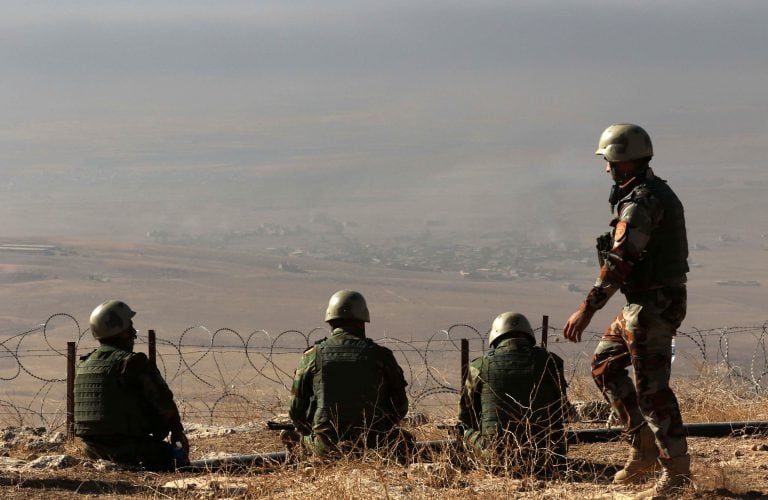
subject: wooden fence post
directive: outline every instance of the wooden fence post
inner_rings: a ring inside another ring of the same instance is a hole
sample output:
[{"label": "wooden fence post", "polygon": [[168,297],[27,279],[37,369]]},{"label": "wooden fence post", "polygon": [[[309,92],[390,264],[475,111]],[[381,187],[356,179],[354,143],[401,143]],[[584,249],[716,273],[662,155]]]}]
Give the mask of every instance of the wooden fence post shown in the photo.
[{"label": "wooden fence post", "polygon": [[463,387],[466,380],[468,376],[469,360],[469,343],[466,338],[462,338],[461,341],[461,386]]},{"label": "wooden fence post", "polygon": [[548,334],[548,322],[549,318],[548,315],[543,315],[542,322],[541,345],[541,347],[545,349],[547,348]]},{"label": "wooden fence post", "polygon": [[148,357],[152,364],[156,364],[156,334],[155,330],[151,329],[148,332]]},{"label": "wooden fence post", "polygon": [[76,351],[76,342],[67,342],[67,366],[66,403],[67,407],[66,420],[66,429],[67,439],[71,440],[74,439],[74,385],[75,373]]}]

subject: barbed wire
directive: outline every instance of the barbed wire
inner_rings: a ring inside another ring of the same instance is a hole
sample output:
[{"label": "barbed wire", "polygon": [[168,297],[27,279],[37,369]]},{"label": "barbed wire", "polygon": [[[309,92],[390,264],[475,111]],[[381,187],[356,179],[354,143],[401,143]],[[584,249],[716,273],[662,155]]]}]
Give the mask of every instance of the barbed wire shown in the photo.
[{"label": "barbed wire", "polygon": [[[260,329],[244,334],[225,326],[214,331],[200,324],[182,330],[176,338],[156,338],[156,363],[173,392],[185,420],[214,422],[249,421],[262,417],[268,418],[285,411],[294,370],[301,353],[331,332],[319,326],[306,332],[292,329],[273,334]],[[0,340],[0,424],[43,426],[54,429],[64,427],[66,419],[66,344],[74,341],[78,355],[86,354],[98,346],[88,329],[83,330],[75,317],[66,313],[55,313],[44,322]],[[461,383],[461,339],[468,340],[471,357],[482,355],[487,349],[487,332],[467,324],[456,324],[409,340],[386,336],[373,340],[393,351],[406,376],[411,407],[416,410],[455,409]],[[674,373],[681,375],[693,374],[704,365],[719,366],[729,382],[738,382],[760,396],[768,391],[768,321],[760,325],[719,327],[707,329],[694,328],[676,333]],[[602,333],[587,330],[580,345],[562,341],[562,330],[548,326],[548,348],[565,359],[568,379],[589,373],[587,364]],[[139,334],[136,351],[148,342],[148,335]]]}]

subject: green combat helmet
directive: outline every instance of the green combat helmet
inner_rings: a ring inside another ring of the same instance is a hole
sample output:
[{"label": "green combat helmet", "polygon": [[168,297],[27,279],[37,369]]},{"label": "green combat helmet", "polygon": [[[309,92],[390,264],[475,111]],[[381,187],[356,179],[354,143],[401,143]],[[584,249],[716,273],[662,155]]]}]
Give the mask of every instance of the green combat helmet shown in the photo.
[{"label": "green combat helmet", "polygon": [[525,334],[529,336],[535,341],[534,333],[527,318],[522,314],[514,312],[504,312],[497,317],[494,321],[489,336],[489,344],[492,348],[496,342],[503,336],[513,332]]},{"label": "green combat helmet", "polygon": [[131,319],[136,314],[128,305],[121,301],[117,300],[108,300],[96,307],[91,314],[90,319],[90,329],[95,339],[100,340],[115,336],[133,327]]},{"label": "green combat helmet", "polygon": [[342,290],[334,293],[329,302],[325,317],[326,322],[337,319],[353,319],[365,322],[370,322],[370,317],[366,302],[363,296],[358,292],[350,290]]},{"label": "green combat helmet", "polygon": [[651,139],[647,132],[641,127],[637,125],[629,123],[612,124],[602,132],[600,137],[597,149],[594,154],[604,156],[605,160],[609,162],[617,162],[635,160],[653,156],[653,151]]}]

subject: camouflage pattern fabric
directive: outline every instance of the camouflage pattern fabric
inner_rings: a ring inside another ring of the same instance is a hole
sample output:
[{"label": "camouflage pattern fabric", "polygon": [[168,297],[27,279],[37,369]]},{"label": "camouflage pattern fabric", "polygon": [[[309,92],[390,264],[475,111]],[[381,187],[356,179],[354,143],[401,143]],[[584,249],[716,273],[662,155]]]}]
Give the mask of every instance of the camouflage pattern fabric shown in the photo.
[{"label": "camouflage pattern fabric", "polygon": [[[459,420],[463,429],[463,442],[465,447],[478,462],[495,470],[523,474],[547,474],[564,462],[566,450],[565,435],[563,430],[565,411],[568,406],[562,360],[557,356],[537,347],[529,337],[513,337],[500,340],[493,351],[471,362],[467,379],[462,389],[459,405]],[[492,378],[496,375],[506,379],[509,390],[501,397],[489,398],[490,384],[484,378]],[[517,354],[505,358],[506,367],[489,363],[489,359],[498,353]],[[535,358],[543,358],[544,363],[534,363]],[[494,413],[493,418],[489,419],[487,413]],[[488,372],[491,366],[497,374]],[[520,362],[524,362],[527,366],[520,366]]]},{"label": "camouflage pattern fabric", "polygon": [[[630,295],[631,299],[607,329],[597,347],[592,360],[592,374],[596,383],[621,419],[628,433],[633,434],[647,422],[653,432],[662,458],[678,457],[687,454],[687,441],[678,402],[669,384],[671,369],[671,342],[686,313],[686,288],[679,287],[661,289]],[[631,365],[634,369],[635,382],[630,378],[626,368]]]},{"label": "camouflage pattern fabric", "polygon": [[343,441],[331,443],[317,435],[301,435],[301,443],[304,449],[311,454],[323,457],[331,457],[335,455],[346,455],[352,453],[357,453],[365,449],[376,449],[389,448],[390,454],[404,459],[412,452],[415,442],[413,435],[407,431],[396,426],[385,434],[371,434],[369,439],[358,441]]},{"label": "camouflage pattern fabric", "polygon": [[[91,415],[87,421],[76,421],[77,434],[84,442],[90,456],[136,465],[143,465],[148,468],[173,468],[172,446],[162,441],[171,433],[183,434],[183,428],[177,406],[174,402],[172,393],[156,366],[142,353],[133,353],[105,343],[83,359],[77,368],[75,380],[75,416],[84,414],[82,406],[106,387],[111,393],[103,395],[109,407],[95,417]],[[140,425],[130,425],[123,422],[125,415],[140,415]],[[101,365],[98,371],[91,370],[92,365],[102,363],[106,359],[110,359],[113,366]]]},{"label": "camouflage pattern fabric", "polygon": [[[607,253],[596,282],[579,309],[592,313],[603,307],[616,291],[621,290],[628,302],[602,336],[592,359],[592,375],[596,383],[621,418],[627,432],[633,434],[647,423],[653,431],[662,458],[673,458],[687,454],[687,443],[677,400],[669,385],[671,366],[671,342],[686,314],[687,301],[686,282],[688,248],[682,204],[669,187],[649,169],[618,187],[617,217],[612,224],[613,247]],[[630,379],[626,368],[633,365],[636,383]]]},{"label": "camouflage pattern fabric", "polygon": [[[365,437],[339,443],[335,437],[323,431],[324,425],[318,425],[318,405],[319,395],[315,393],[315,377],[320,376],[316,360],[318,347],[325,342],[339,343],[364,339],[365,335],[364,330],[357,330],[336,328],[331,336],[307,350],[302,356],[295,371],[289,408],[289,414],[296,428],[302,435],[302,441],[309,452],[321,455],[326,455],[335,450],[365,447],[373,448],[378,447],[389,441],[399,422],[408,411],[408,401],[405,389],[407,385],[402,370],[389,349],[373,344],[375,348],[373,362],[377,365],[380,378],[378,397],[380,415],[375,419],[380,422],[387,421],[386,425],[378,427],[378,432],[363,433]],[[333,434],[344,434],[344,428]]]}]

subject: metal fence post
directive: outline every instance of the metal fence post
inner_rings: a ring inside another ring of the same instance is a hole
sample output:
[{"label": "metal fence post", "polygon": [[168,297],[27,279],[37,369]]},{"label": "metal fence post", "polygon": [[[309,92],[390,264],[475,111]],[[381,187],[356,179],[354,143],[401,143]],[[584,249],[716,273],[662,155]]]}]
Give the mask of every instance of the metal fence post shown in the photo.
[{"label": "metal fence post", "polygon": [[543,315],[542,322],[541,345],[541,347],[545,349],[547,348],[548,334],[548,325],[549,315]]},{"label": "metal fence post", "polygon": [[469,344],[468,339],[462,337],[461,342],[461,382],[462,388],[465,383],[468,376],[469,360]]},{"label": "metal fence post", "polygon": [[148,357],[150,361],[154,364],[156,364],[156,334],[155,330],[151,329],[148,332]]},{"label": "metal fence post", "polygon": [[67,439],[71,440],[74,439],[74,387],[75,371],[76,349],[76,342],[67,342],[67,376],[66,399],[67,408],[66,421],[66,429]]}]

